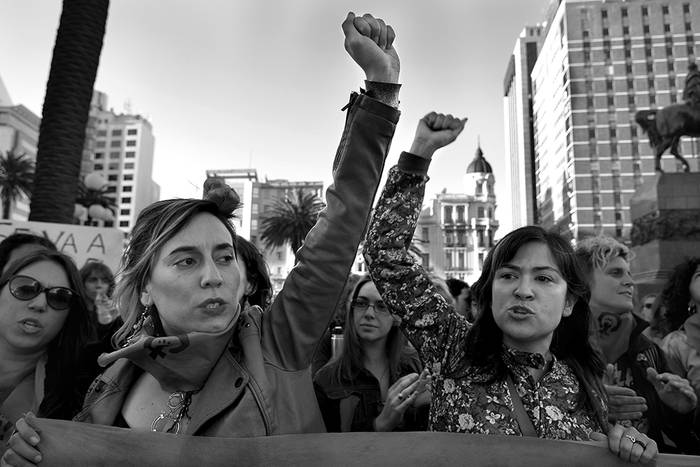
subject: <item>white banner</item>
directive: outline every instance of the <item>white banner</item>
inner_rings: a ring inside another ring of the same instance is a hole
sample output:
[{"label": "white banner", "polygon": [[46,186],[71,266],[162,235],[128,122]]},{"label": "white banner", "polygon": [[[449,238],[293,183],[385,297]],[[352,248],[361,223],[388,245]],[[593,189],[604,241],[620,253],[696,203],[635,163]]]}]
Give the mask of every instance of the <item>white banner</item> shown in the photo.
[{"label": "white banner", "polygon": [[14,233],[29,233],[45,237],[53,242],[59,251],[72,257],[80,269],[87,261],[102,261],[114,272],[117,270],[124,246],[124,232],[116,228],[109,228],[53,223],[0,220],[0,241]]}]

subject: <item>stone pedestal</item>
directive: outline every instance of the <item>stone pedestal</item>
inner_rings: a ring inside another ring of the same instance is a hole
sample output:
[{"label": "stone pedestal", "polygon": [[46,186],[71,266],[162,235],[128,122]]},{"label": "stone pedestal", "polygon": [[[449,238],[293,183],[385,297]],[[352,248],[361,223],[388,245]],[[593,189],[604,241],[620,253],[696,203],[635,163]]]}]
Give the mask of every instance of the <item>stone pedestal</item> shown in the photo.
[{"label": "stone pedestal", "polygon": [[631,237],[632,249],[636,256],[631,263],[631,269],[637,285],[637,296],[641,297],[652,292],[658,292],[668,278],[673,267],[688,257],[700,256],[700,173],[658,173],[653,177],[647,179],[643,185],[639,187],[630,202],[632,225]]}]

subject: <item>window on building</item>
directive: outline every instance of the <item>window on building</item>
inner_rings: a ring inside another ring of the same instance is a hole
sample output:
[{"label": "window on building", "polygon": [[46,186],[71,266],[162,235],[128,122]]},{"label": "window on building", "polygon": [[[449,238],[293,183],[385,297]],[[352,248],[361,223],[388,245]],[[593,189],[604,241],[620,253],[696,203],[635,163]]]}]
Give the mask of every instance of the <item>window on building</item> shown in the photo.
[{"label": "window on building", "polygon": [[452,213],[453,207],[451,206],[444,206],[443,214],[444,216],[443,222],[446,223],[451,223],[453,222],[452,217]]},{"label": "window on building", "polygon": [[97,136],[100,137],[106,137],[107,135],[107,131],[103,129],[99,130],[97,130]]},{"label": "window on building", "polygon": [[671,27],[670,24],[664,24],[664,32],[669,32],[671,31]]},{"label": "window on building", "polygon": [[645,34],[649,34],[650,32],[650,30],[649,25],[643,25],[643,33]]},{"label": "window on building", "polygon": [[96,148],[105,148],[106,146],[106,141],[102,140],[100,140],[96,142]]},{"label": "window on building", "polygon": [[465,253],[463,250],[458,252],[458,269],[463,270],[465,269]]},{"label": "window on building", "polygon": [[609,29],[607,28],[603,28],[602,30],[603,36],[608,36],[609,34]]},{"label": "window on building", "polygon": [[120,215],[130,215],[130,209],[120,209]]},{"label": "window on building", "polygon": [[107,193],[116,193],[116,188],[118,188],[114,185],[108,185],[105,191]]},{"label": "window on building", "polygon": [[481,195],[483,192],[482,182],[477,182],[476,185],[476,195]]},{"label": "window on building", "polygon": [[125,153],[125,157],[128,158],[134,158],[135,156],[135,152],[133,151],[128,151]]},{"label": "window on building", "polygon": [[134,169],[134,163],[132,162],[128,162],[124,164],[124,169]]},{"label": "window on building", "polygon": [[121,140],[112,140],[110,143],[110,147],[115,148],[120,148],[121,146]]},{"label": "window on building", "polygon": [[601,11],[601,16],[602,18],[606,18],[608,17],[608,13],[607,10],[603,9]]},{"label": "window on building", "polygon": [[457,222],[460,223],[464,223],[465,221],[465,206],[463,205],[459,205],[456,207],[457,215]]},{"label": "window on building", "polygon": [[669,7],[667,5],[663,5],[662,8],[662,14],[664,15],[668,15],[669,13]]},{"label": "window on building", "polygon": [[648,8],[645,6],[643,6],[641,10],[642,12],[642,16],[648,16]]},{"label": "window on building", "polygon": [[118,177],[116,174],[109,174],[108,177],[108,181],[117,181]]},{"label": "window on building", "polygon": [[122,130],[120,129],[113,129],[111,133],[112,136],[121,136],[122,134]]},{"label": "window on building", "polygon": [[139,134],[137,129],[128,129],[127,131],[127,135],[131,136]]},{"label": "window on building", "polygon": [[109,163],[108,168],[110,170],[118,170],[119,166],[119,164],[117,163]]},{"label": "window on building", "polygon": [[132,147],[136,146],[137,143],[136,140],[127,140],[126,142],[126,146],[128,147]]},{"label": "window on building", "polygon": [[104,227],[112,227],[114,226],[114,222],[112,221],[104,221]]},{"label": "window on building", "polygon": [[104,153],[95,153],[94,159],[96,160],[103,159],[104,155]]},{"label": "window on building", "polygon": [[478,246],[481,247],[485,247],[484,229],[480,229],[478,231],[477,229]]},{"label": "window on building", "polygon": [[422,233],[421,240],[424,242],[429,242],[429,228],[427,227],[423,227],[422,229]]},{"label": "window on building", "polygon": [[126,193],[128,192],[132,192],[132,189],[133,187],[129,185],[126,185],[122,187],[122,192]]},{"label": "window on building", "polygon": [[110,159],[119,159],[121,154],[120,152],[110,152]]},{"label": "window on building", "polygon": [[123,221],[119,221],[119,227],[129,227],[129,221],[127,220],[121,220]]},{"label": "window on building", "polygon": [[683,12],[685,13],[689,13],[690,11],[690,5],[686,3],[687,4],[683,4]]},{"label": "window on building", "polygon": [[133,174],[124,174],[123,176],[123,180],[126,181],[132,181],[133,179]]},{"label": "window on building", "polygon": [[478,207],[477,210],[477,217],[480,218],[484,218],[485,210],[483,207]]},{"label": "window on building", "polygon": [[94,164],[94,169],[92,170],[99,171],[103,170],[104,167],[103,164],[99,163],[95,163],[97,164]]},{"label": "window on building", "polygon": [[123,197],[122,196],[121,201],[123,204],[127,204],[131,203],[131,197]]},{"label": "window on building", "polygon": [[629,35],[629,27],[627,26],[623,26],[623,35]]},{"label": "window on building", "polygon": [[482,253],[481,251],[478,255],[479,269],[483,269],[484,257],[483,251]]},{"label": "window on building", "polygon": [[687,33],[687,31],[691,31],[691,23],[689,22],[685,22],[684,25],[684,29]]},{"label": "window on building", "polygon": [[622,7],[620,11],[621,11],[621,15],[624,19],[625,18],[628,16],[628,11],[626,7]]},{"label": "window on building", "polygon": [[446,251],[445,254],[445,268],[448,269],[452,269],[452,256],[451,251]]}]

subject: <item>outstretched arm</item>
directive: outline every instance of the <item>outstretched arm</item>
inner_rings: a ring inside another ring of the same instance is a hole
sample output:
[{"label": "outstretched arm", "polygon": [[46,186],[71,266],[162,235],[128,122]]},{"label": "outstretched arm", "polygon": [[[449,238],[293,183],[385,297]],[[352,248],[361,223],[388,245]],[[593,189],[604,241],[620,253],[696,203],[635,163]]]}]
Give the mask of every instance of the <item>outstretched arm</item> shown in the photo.
[{"label": "outstretched arm", "polygon": [[[269,312],[263,315],[263,346],[269,357],[288,369],[301,369],[309,366],[314,349],[324,332],[341,296],[367,222],[399,115],[399,110],[385,103],[398,102],[399,59],[393,46],[394,31],[382,21],[367,14],[360,18],[350,13],[342,25],[345,37],[345,47],[354,61],[358,63],[372,82],[368,84],[368,94],[351,96],[345,127],[333,165],[333,183],[326,192],[327,205],[310,231],[297,255],[298,262],[290,273]],[[381,81],[375,94],[369,86],[376,81]]]},{"label": "outstretched arm", "polygon": [[374,282],[391,311],[402,318],[402,327],[420,354],[425,365],[437,372],[436,363],[444,368],[444,364],[461,360],[463,341],[469,328],[468,322],[454,311],[433,285],[426,271],[414,261],[408,251],[422,204],[430,159],[437,149],[451,143],[463,129],[465,121],[448,115],[432,113],[427,115],[419,122],[412,148],[417,154],[403,153],[397,166],[392,168],[371,222],[364,249],[364,255]]}]

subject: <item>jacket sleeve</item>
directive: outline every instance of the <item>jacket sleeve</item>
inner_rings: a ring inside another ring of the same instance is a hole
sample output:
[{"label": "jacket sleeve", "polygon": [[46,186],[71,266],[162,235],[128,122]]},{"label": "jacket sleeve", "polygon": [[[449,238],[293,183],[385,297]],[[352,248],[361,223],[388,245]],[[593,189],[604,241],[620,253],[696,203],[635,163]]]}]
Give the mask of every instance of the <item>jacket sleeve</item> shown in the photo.
[{"label": "jacket sleeve", "polygon": [[313,352],[324,333],[341,296],[345,283],[357,254],[358,245],[363,236],[400,112],[396,109],[366,95],[353,93],[349,102],[345,126],[333,165],[333,183],[326,191],[326,206],[297,253],[297,263],[286,279],[282,289],[273,302],[269,311],[263,315],[262,343],[267,358],[290,370],[300,370],[310,365]]},{"label": "jacket sleeve", "polygon": [[383,298],[393,313],[400,317],[403,330],[418,352],[424,364],[435,373],[448,372],[458,367],[464,356],[464,343],[470,324],[448,304],[432,283],[428,274],[413,258],[408,251],[422,205],[427,177],[427,161],[409,153],[402,153],[399,164],[390,170],[388,179],[372,218],[364,248],[364,256],[373,280]]}]

